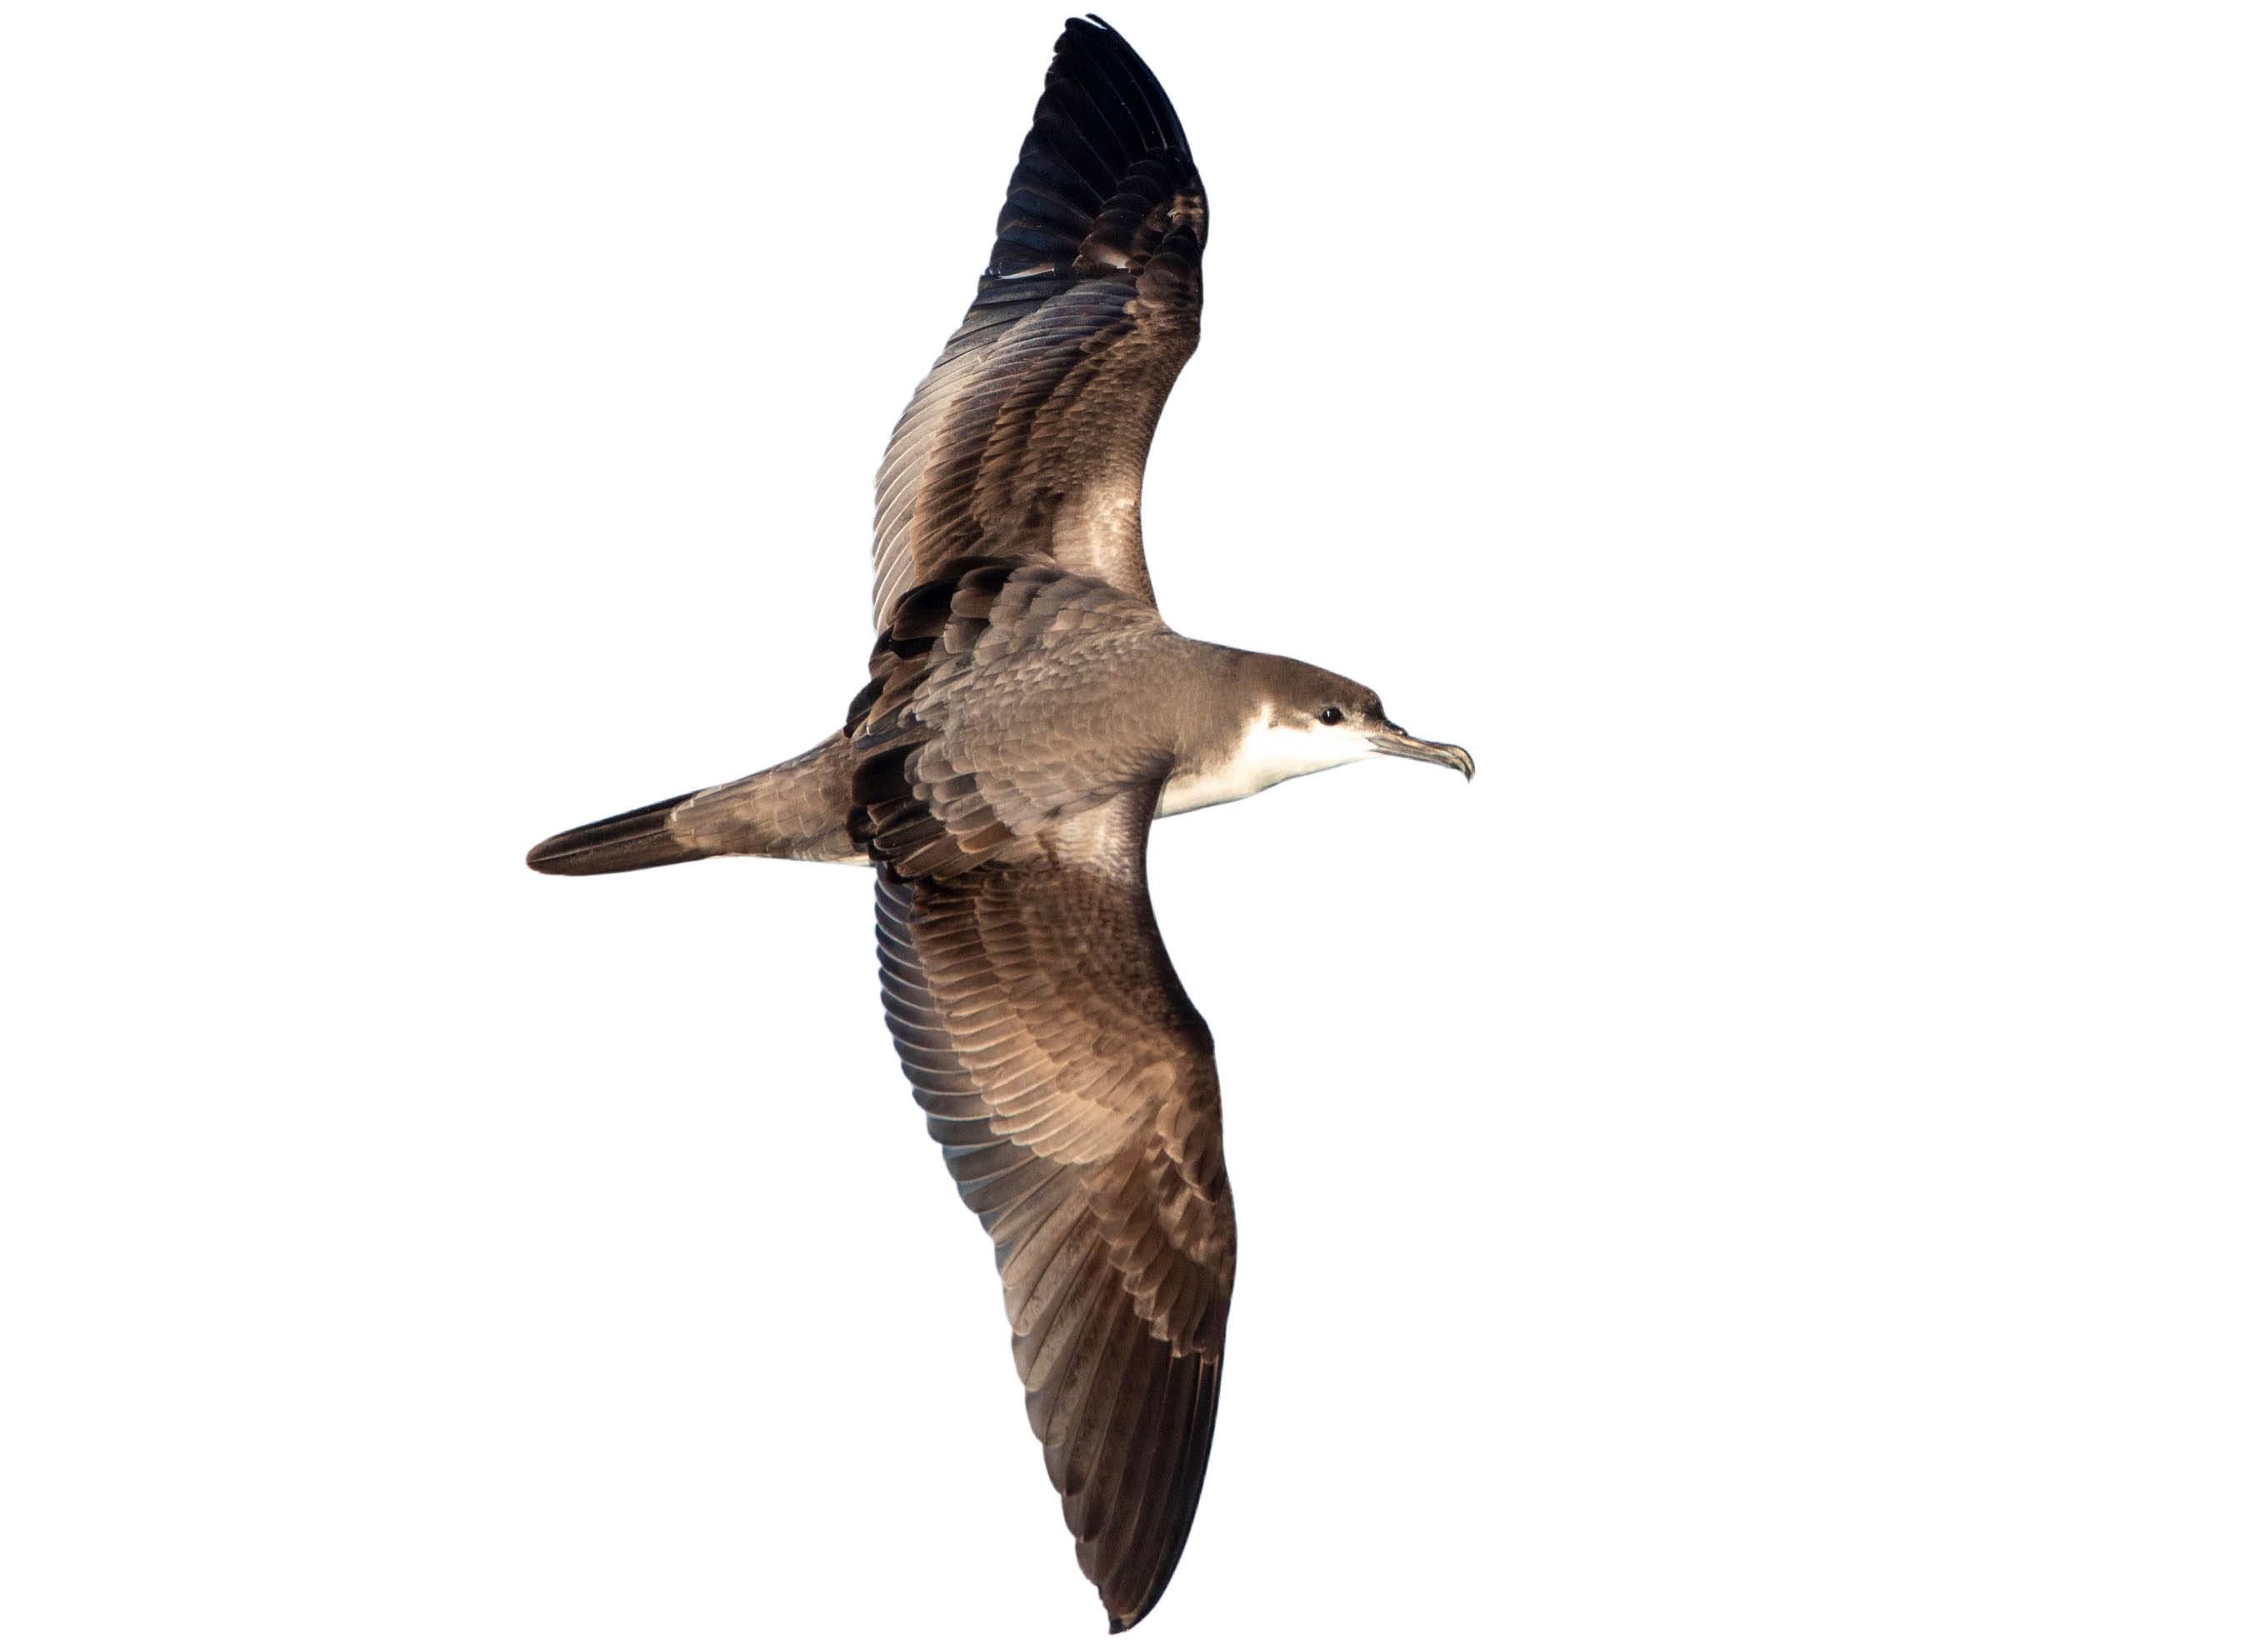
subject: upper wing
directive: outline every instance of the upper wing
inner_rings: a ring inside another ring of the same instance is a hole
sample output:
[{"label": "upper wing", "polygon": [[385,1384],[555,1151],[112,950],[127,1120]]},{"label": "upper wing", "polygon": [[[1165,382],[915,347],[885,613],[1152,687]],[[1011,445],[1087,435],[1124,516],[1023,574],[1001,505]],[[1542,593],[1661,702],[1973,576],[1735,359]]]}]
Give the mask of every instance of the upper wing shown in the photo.
[{"label": "upper wing", "polygon": [[1118,1630],[1140,1620],[1165,1589],[1186,1541],[1204,1478],[1215,1415],[1234,1251],[1234,1209],[1222,1158],[1217,1080],[1208,1029],[1178,984],[1155,926],[1144,880],[1145,841],[1156,792],[1148,787],[1047,832],[1042,856],[938,881],[879,877],[878,933],[885,1012],[903,1063],[963,1196],[993,1237],[1029,1413],[1087,1573]]},{"label": "upper wing", "polygon": [[1150,601],[1138,506],[1146,455],[1164,399],[1198,340],[1206,202],[1181,127],[1160,84],[1121,37],[1097,22],[1072,19],[1061,38],[998,222],[997,240],[971,309],[898,422],[877,478],[873,619],[882,624],[894,599],[948,562],[970,554],[1047,557]]}]

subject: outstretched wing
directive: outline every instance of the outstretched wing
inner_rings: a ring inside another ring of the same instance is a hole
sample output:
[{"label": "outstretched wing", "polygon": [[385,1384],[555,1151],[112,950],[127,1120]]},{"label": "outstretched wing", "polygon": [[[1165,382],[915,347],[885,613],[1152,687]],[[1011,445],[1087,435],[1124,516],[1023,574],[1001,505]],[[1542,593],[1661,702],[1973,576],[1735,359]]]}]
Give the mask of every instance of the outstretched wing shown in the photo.
[{"label": "outstretched wing", "polygon": [[1198,339],[1206,203],[1182,129],[1160,83],[1120,36],[1096,21],[1072,20],[1061,38],[998,225],[998,238],[971,309],[898,422],[877,478],[873,619],[882,624],[895,598],[949,562],[971,555],[1048,558],[1151,602],[1141,537],[1139,501],[1147,452],[1164,399]]},{"label": "outstretched wing", "polygon": [[1158,1599],[1176,1566],[1198,1501],[1214,1425],[1234,1250],[1234,1210],[1222,1159],[1218,1086],[1209,1032],[1171,970],[1146,896],[1144,849],[1156,791],[1146,787],[1045,833],[1041,854],[940,881],[879,877],[878,934],[885,1013],[905,1067],[962,1195],[994,1239],[1028,1413],[1087,1574],[1118,1630],[1139,1621]]}]

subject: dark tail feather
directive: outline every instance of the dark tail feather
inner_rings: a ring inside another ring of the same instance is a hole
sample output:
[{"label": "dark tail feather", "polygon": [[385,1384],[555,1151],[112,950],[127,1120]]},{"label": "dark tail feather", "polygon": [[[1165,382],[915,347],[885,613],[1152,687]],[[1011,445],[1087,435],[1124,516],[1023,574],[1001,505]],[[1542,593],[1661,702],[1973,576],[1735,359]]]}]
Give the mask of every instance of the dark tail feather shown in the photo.
[{"label": "dark tail feather", "polygon": [[583,875],[611,873],[722,856],[750,856],[869,865],[869,859],[848,832],[853,761],[845,735],[834,733],[808,752],[755,774],[656,803],[560,834],[537,845],[527,856],[528,865],[547,874]]},{"label": "dark tail feather", "polygon": [[544,873],[577,876],[609,873],[706,858],[710,850],[684,845],[669,828],[671,812],[696,794],[687,794],[558,834],[538,844],[527,856],[527,865]]}]

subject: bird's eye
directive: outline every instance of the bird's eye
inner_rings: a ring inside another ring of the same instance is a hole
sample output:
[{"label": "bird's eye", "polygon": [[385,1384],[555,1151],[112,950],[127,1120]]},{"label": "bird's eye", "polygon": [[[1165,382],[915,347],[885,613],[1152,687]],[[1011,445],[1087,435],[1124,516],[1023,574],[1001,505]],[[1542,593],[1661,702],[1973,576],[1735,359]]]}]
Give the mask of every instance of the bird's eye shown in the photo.
[{"label": "bird's eye", "polygon": [[1322,724],[1331,726],[1340,723],[1343,719],[1344,713],[1337,707],[1328,705],[1319,713],[1318,721]]}]

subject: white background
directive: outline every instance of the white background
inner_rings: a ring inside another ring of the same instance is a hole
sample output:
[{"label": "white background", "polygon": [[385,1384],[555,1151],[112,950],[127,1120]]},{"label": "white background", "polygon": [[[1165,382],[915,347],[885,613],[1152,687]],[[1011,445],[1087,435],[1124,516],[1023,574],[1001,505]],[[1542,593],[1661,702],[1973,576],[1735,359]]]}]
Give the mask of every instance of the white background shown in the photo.
[{"label": "white background", "polygon": [[[1155,583],[1180,630],[1314,659],[1377,686],[1402,722],[1475,751],[1480,778],[1375,763],[1163,826],[1152,875],[1173,952],[1219,1036],[1244,1240],[1226,1402],[1198,1528],[1142,1646],[2249,1648],[2260,1633],[2256,1231],[2256,443],[2260,441],[2254,44],[2240,7],[2010,5],[1245,9],[1144,0],[1115,16],[1172,90],[1212,191],[1208,338],[1165,418],[1148,488]],[[15,1648],[1069,1647],[1103,1633],[1024,1424],[985,1240],[948,1186],[880,1027],[862,872],[731,861],[582,883],[534,878],[519,858],[546,833],[788,756],[840,716],[867,649],[869,483],[889,424],[967,301],[1060,15],[1053,6],[595,7],[15,6],[0,36],[11,1024],[0,1204],[0,1641]]]}]

